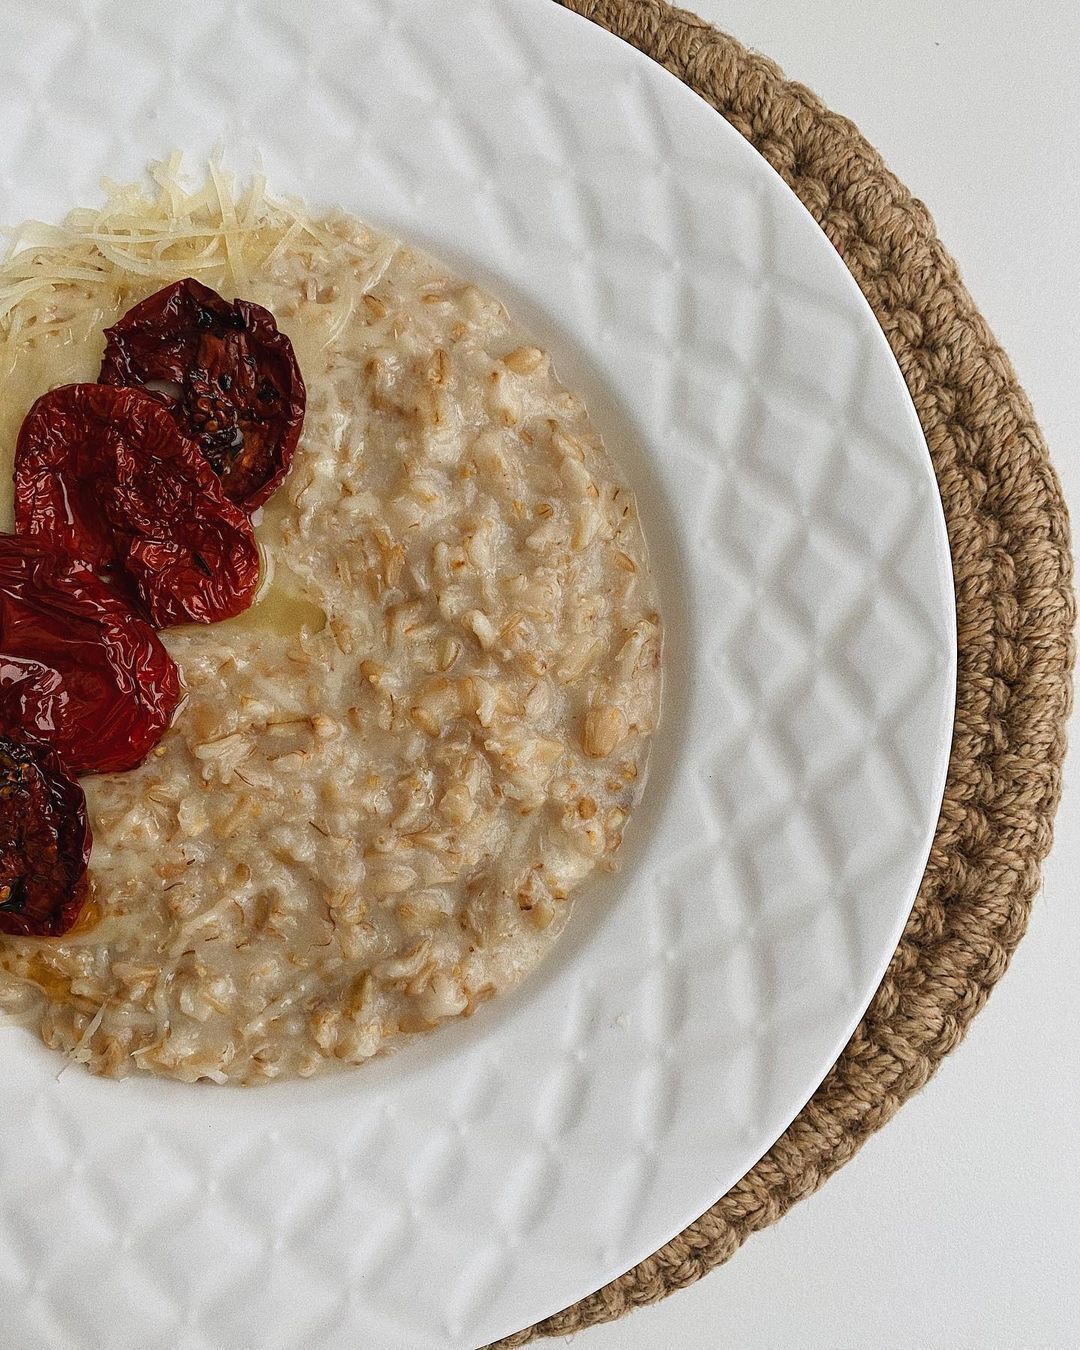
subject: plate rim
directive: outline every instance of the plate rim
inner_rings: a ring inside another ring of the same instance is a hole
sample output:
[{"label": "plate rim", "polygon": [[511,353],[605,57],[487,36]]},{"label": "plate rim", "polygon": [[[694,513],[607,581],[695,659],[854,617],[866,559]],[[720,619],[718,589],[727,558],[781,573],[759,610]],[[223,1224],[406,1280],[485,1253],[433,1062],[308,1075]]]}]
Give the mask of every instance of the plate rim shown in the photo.
[{"label": "plate rim", "polygon": [[[811,1090],[803,1100],[796,1105],[789,1118],[787,1124],[797,1117],[860,1022],[880,983],[909,917],[933,842],[949,763],[955,705],[957,654],[955,635],[955,597],[944,510],[936,478],[931,465],[929,450],[908,389],[884,333],[873,316],[869,304],[840,256],[833,250],[851,294],[871,317],[876,334],[907,407],[921,446],[933,490],[930,497],[937,522],[937,533],[944,542],[943,556],[937,561],[948,569],[948,585],[944,588],[948,601],[948,618],[953,637],[948,649],[946,678],[949,694],[947,711],[942,731],[938,739],[940,747],[933,795],[933,819],[926,833],[924,850],[920,844],[917,876],[908,896],[896,918],[894,939],[882,958],[876,974],[863,1002],[850,1018],[850,1024],[836,1047],[836,1051],[825,1065]],[[641,64],[641,68],[660,72],[665,83],[677,85],[682,92],[676,97],[693,99],[708,108],[708,104],[672,74],[630,45],[610,35],[582,16],[558,6],[554,10],[549,0],[518,0],[518,4],[507,9],[514,15],[514,23],[529,10],[554,16],[557,9],[567,17],[552,20],[559,23],[585,25],[580,30],[583,41],[608,40],[619,43],[632,62]],[[771,166],[759,155],[719,113],[709,107],[710,115],[723,123],[723,134],[735,138],[742,148],[737,153],[750,155],[775,180],[808,220],[814,221],[809,211]],[[626,1264],[620,1259],[600,1283],[616,1277],[653,1252],[660,1245],[681,1231],[705,1211],[694,1206],[696,1211],[657,1244],[651,1239],[640,1246],[641,1254]],[[537,1313],[526,1311],[524,1315],[531,1323],[553,1311],[550,1307]],[[722,1187],[708,1204],[714,1203],[747,1169],[742,1168],[732,1182]],[[784,1130],[780,1130],[764,1147],[758,1157],[765,1154]],[[519,1328],[506,1326],[498,1335],[508,1334]],[[584,1297],[599,1285],[592,1285],[577,1297]],[[823,234],[815,222],[814,229]],[[585,37],[586,28],[592,36]]]}]

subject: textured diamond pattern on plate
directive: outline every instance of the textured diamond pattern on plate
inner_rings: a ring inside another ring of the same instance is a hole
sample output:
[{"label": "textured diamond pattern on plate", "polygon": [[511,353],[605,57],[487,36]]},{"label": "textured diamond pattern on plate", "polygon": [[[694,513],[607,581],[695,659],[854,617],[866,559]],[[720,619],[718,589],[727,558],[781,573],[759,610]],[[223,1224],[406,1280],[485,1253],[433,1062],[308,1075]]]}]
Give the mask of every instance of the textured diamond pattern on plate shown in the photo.
[{"label": "textured diamond pattern on plate", "polygon": [[236,169],[262,164],[273,186],[360,213],[427,245],[501,293],[557,352],[563,377],[580,388],[639,489],[669,624],[667,708],[651,779],[620,881],[582,906],[554,958],[518,993],[388,1061],[333,1081],[236,1093],[149,1082],[103,1083],[60,1065],[24,1032],[0,1031],[0,1340],[21,1347],[178,1347],[182,1350],[474,1346],[567,1304],[645,1255],[703,1210],[767,1148],[823,1075],[875,986],[920,877],[940,794],[951,704],[953,639],[947,549],[928,458],[898,373],[868,310],[824,239],[772,173],[707,107],[640,56],[542,0],[367,0],[319,8],[271,1],[178,7],[169,0],[7,0],[0,15],[3,219],[56,215],[178,145],[197,158],[219,142]]}]

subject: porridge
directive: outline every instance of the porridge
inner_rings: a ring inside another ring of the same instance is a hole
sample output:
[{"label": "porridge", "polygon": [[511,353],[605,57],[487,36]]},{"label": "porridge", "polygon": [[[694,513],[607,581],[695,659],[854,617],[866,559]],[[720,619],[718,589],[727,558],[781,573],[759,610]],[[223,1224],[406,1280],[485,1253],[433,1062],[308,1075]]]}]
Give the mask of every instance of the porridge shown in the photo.
[{"label": "porridge", "polygon": [[60,939],[0,937],[0,1007],[27,1020],[48,1044],[108,1076],[133,1072],[249,1083],[359,1063],[511,987],[543,957],[566,924],[573,894],[597,869],[610,869],[643,784],[649,743],[659,715],[661,623],[634,498],[578,399],[557,380],[549,354],[517,329],[499,303],[426,257],[338,212],[312,221],[297,204],[269,202],[256,185],[235,200],[217,171],[203,188],[185,193],[168,165],[156,196],[116,188],[104,212],[79,212],[14,255],[0,272],[0,352],[4,382],[0,448],[9,457],[28,406],[51,385],[96,378],[105,326],[160,286],[185,276],[268,307],[292,342],[307,385],[307,420],[287,478],[255,519],[263,575],[253,607],[224,623],[166,628],[160,636],[180,669],[187,695],[167,734],[137,769],[83,778],[93,839],[87,907],[76,928]]}]

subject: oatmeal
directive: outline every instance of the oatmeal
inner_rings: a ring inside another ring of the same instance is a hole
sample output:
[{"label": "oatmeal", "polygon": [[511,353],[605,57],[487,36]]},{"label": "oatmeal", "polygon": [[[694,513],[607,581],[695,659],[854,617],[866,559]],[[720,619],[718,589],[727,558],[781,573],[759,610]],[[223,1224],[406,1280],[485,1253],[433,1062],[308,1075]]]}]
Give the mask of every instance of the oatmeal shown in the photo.
[{"label": "oatmeal", "polygon": [[[3,316],[5,377],[18,369],[26,400],[7,398],[0,433],[8,456],[27,406],[52,383],[96,377],[103,327],[161,284],[186,274],[269,307],[293,343],[308,387],[307,421],[289,476],[255,521],[265,571],[256,605],[233,621],[163,631],[188,692],[174,725],[141,768],[83,779],[94,838],[88,912],[76,931],[59,940],[0,938],[0,1006],[25,1014],[47,1043],[109,1076],[141,1071],[187,1079],[253,1082],[363,1062],[410,1035],[466,1013],[524,976],[547,952],[568,920],[572,897],[594,871],[611,868],[644,779],[649,741],[659,716],[661,623],[634,498],[578,399],[558,382],[549,353],[518,330],[499,303],[429,259],[339,213],[314,222],[251,191],[235,203],[215,184],[186,196],[169,179],[153,204],[124,189],[103,217],[77,212],[63,232],[9,261],[6,272],[49,282]],[[63,349],[59,376],[47,347]]]}]

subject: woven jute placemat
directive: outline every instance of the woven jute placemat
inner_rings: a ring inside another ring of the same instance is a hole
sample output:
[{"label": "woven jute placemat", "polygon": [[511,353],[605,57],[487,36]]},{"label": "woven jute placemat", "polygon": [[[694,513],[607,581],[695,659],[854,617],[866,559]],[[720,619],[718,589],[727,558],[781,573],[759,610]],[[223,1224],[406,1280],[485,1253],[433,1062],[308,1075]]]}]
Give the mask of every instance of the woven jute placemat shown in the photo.
[{"label": "woven jute placemat", "polygon": [[1074,607],[1067,513],[1042,437],[1012,367],[967,293],[925,207],[911,196],[850,121],[831,112],[809,90],[784,78],[777,66],[690,14],[657,0],[557,0],[647,53],[708,101],[765,157],[800,197],[844,259],[874,309],[911,391],[934,463],[946,514],[955,575],[958,631],[958,683],[955,728],[946,790],[930,858],[909,923],[873,1002],[844,1052],[802,1113],[756,1166],[704,1215],[650,1258],[581,1302],[499,1343],[505,1349],[544,1336],[565,1335],[658,1300],[728,1260],[747,1237],[779,1219],[793,1203],[817,1190],[919,1088],[960,1040],[1003,972],[1026,926],[1059,797],[1071,689]]}]

